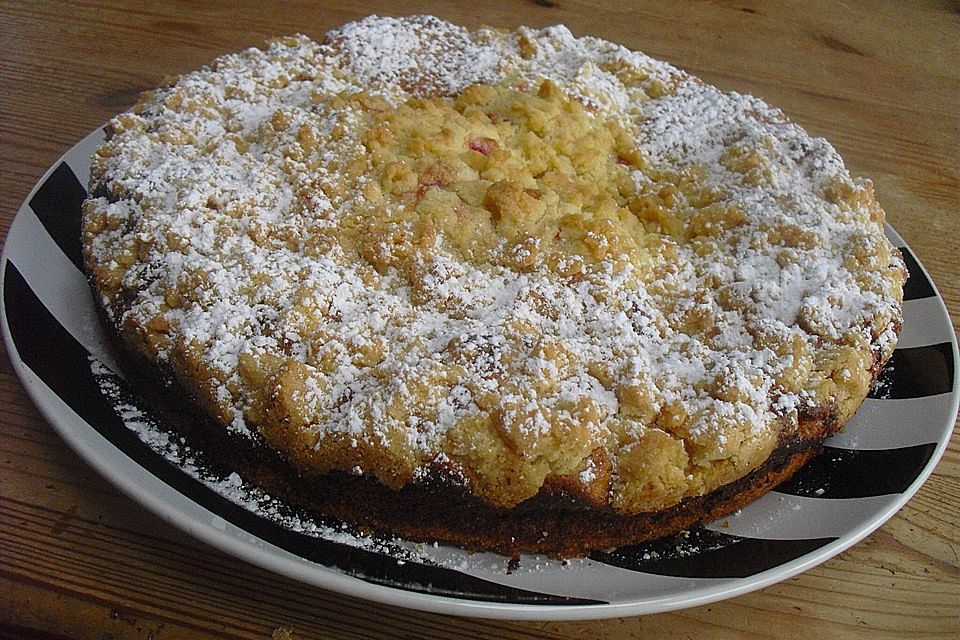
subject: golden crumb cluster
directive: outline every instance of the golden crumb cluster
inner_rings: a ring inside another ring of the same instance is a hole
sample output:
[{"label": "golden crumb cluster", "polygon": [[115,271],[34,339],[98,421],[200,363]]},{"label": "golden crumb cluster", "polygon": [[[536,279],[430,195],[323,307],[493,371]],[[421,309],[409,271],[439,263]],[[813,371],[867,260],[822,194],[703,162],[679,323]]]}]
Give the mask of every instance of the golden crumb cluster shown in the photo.
[{"label": "golden crumb cluster", "polygon": [[574,38],[566,29],[470,32],[432,18],[372,18],[345,26],[319,44],[301,36],[226,57],[144,97],[134,110],[114,119],[94,162],[83,227],[86,264],[99,302],[126,346],[164,369],[227,429],[263,439],[306,474],[366,474],[394,489],[438,479],[496,507],[512,508],[557,483],[593,507],[628,514],[656,511],[725,486],[758,467],[813,414],[844,422],[862,401],[878,368],[891,355],[899,326],[904,267],[883,233],[883,216],[868,182],[851,179],[834,150],[755,98],[720,92],[663,63],[604,41]]}]

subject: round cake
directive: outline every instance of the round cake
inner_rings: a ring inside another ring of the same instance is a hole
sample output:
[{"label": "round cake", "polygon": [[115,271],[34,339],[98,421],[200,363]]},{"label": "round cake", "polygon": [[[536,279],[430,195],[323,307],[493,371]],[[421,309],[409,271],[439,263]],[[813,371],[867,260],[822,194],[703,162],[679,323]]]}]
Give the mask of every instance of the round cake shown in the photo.
[{"label": "round cake", "polygon": [[576,38],[565,28],[470,31],[429,16],[397,19],[370,17],[332,31],[319,43],[298,35],[222,58],[141,97],[134,109],[113,119],[93,160],[82,230],[86,266],[97,303],[136,380],[161,393],[201,430],[211,455],[292,504],[370,531],[516,554],[524,551],[574,555],[663,536],[732,512],[795,472],[856,410],[897,343],[906,273],[901,257],[883,234],[884,215],[867,180],[852,179],[835,150],[756,98],[718,90],[667,64],[598,38]]}]

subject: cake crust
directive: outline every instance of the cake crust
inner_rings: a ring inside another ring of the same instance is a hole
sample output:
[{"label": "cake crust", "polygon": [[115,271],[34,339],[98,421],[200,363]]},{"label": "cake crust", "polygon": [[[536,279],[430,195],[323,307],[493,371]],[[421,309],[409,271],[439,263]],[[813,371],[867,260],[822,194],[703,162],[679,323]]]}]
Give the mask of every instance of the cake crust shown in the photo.
[{"label": "cake crust", "polygon": [[183,390],[204,416],[208,445],[222,458],[303,507],[375,530],[487,549],[572,554],[663,536],[736,509],[787,477],[854,413],[895,345],[901,322],[904,263],[883,234],[883,215],[868,181],[851,179],[835,151],[756,98],[720,92],[665,63],[595,38],[575,38],[563,27],[474,32],[423,16],[399,19],[373,17],[337,29],[318,44],[300,35],[227,57],[141,97],[135,109],[110,121],[107,140],[92,160],[90,197],[84,204],[83,241],[86,270],[106,324],[137,369]]}]

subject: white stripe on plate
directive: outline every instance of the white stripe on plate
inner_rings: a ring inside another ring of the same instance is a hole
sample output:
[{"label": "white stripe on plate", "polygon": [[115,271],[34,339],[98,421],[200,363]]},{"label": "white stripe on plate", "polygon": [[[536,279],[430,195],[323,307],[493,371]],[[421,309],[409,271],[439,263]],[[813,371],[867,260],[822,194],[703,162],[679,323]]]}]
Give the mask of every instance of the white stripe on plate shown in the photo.
[{"label": "white stripe on plate", "polygon": [[794,540],[841,536],[870,520],[889,506],[890,496],[842,499],[824,499],[789,495],[777,493],[767,493],[759,499],[731,515],[708,525],[708,529],[730,535],[765,539]]},{"label": "white stripe on plate", "polygon": [[885,223],[884,226],[884,231],[886,236],[890,241],[893,245],[899,248],[903,248],[907,246],[903,239],[889,224]]},{"label": "white stripe on plate", "polygon": [[98,129],[87,136],[69,152],[65,155],[64,159],[71,168],[81,185],[86,189],[88,188],[89,176],[89,171],[91,163],[91,157],[94,150],[105,138],[105,134],[102,129]]},{"label": "white stripe on plate", "polygon": [[520,568],[511,575],[482,575],[485,579],[515,587],[543,592],[547,586],[550,593],[575,597],[598,598],[615,604],[627,601],[669,598],[677,597],[694,589],[715,586],[726,583],[732,586],[744,584],[745,580],[738,578],[697,578],[657,575],[597,562],[587,558],[569,559],[568,565],[549,572],[549,577],[545,581],[543,567],[531,562],[529,570],[524,568],[524,563],[530,560],[530,556],[523,556]]},{"label": "white stripe on plate", "polygon": [[50,236],[30,207],[24,204],[16,216],[7,238],[7,257],[16,267],[39,299],[72,336],[105,365],[115,372],[121,371],[110,354],[107,338],[98,317],[86,278],[76,267]]},{"label": "white stripe on plate", "polygon": [[731,584],[739,583],[742,579],[696,578],[656,575],[594,561],[588,558],[575,558],[564,562],[543,556],[522,555],[519,566],[507,573],[509,558],[493,553],[470,553],[458,548],[442,545],[436,547],[404,542],[400,545],[415,550],[417,555],[427,558],[441,566],[492,582],[516,588],[562,596],[601,599],[615,604],[628,599],[663,598],[705,585],[714,586],[728,579]]},{"label": "white stripe on plate", "polygon": [[905,301],[903,309],[903,327],[897,345],[901,348],[925,346],[950,342],[953,336],[948,324],[942,318],[942,303],[938,296]]},{"label": "white stripe on plate", "polygon": [[829,446],[846,449],[883,450],[915,446],[937,442],[943,435],[943,425],[950,421],[952,414],[952,393],[946,393],[926,397],[899,399],[879,399],[867,398],[853,417],[844,427],[842,431],[824,441]]}]

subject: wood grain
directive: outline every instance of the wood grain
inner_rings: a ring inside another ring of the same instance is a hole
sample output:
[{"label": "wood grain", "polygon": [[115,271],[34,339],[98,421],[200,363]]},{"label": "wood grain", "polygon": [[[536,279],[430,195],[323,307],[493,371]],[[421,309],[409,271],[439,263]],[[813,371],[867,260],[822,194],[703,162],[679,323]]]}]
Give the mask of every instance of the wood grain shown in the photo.
[{"label": "wood grain", "polygon": [[[266,37],[296,32],[317,36],[337,24],[371,13],[431,13],[470,26],[566,23],[575,33],[602,36],[670,61],[727,90],[751,92],[782,108],[791,118],[835,144],[854,173],[871,177],[892,224],[908,241],[938,284],[956,329],[960,312],[957,243],[960,230],[960,11],[956,2],[849,3],[673,2],[577,2],[565,0],[490,3],[417,1],[386,9],[371,2],[308,2],[270,7],[258,2],[207,2],[172,6],[116,1],[0,3],[0,234],[4,235],[28,190],[61,153],[166,75],[188,71],[223,53],[262,43]],[[479,638],[874,638],[960,637],[960,437],[955,435],[943,460],[918,494],[882,528],[843,554],[799,576],[757,592],[712,605],[667,614],[580,623],[508,623],[453,618],[377,605],[306,586],[238,561],[189,538],[118,493],[68,450],[36,411],[13,374],[5,352],[0,359],[0,636],[14,638]]]}]

